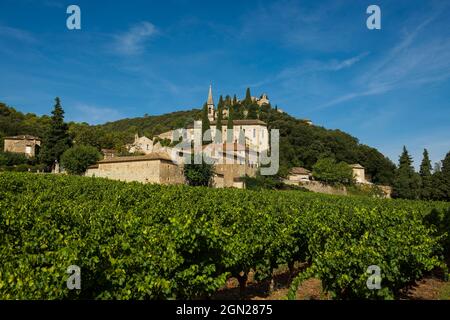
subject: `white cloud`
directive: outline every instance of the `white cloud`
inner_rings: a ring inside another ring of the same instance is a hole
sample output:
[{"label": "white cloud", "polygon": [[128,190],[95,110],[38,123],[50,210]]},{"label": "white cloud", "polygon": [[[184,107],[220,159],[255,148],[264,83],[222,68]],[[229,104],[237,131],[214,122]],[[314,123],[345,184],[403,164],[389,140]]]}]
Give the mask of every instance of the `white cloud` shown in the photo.
[{"label": "white cloud", "polygon": [[158,32],[157,28],[150,22],[145,21],[137,24],[132,27],[127,31],[123,33],[119,34],[115,36],[115,48],[116,52],[126,55],[134,55],[142,53],[145,47],[146,41],[156,35]]}]

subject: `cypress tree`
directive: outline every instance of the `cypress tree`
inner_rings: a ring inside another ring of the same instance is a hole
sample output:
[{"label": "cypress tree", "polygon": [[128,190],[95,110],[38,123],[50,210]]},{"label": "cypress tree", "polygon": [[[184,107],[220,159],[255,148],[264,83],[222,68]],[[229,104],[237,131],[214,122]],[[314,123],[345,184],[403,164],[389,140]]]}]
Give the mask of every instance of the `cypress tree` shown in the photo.
[{"label": "cypress tree", "polygon": [[402,154],[399,159],[399,164],[394,181],[393,190],[393,196],[395,197],[409,199],[417,199],[419,194],[419,189],[420,179],[414,170],[412,163],[412,159],[404,145]]},{"label": "cypress tree", "polygon": [[215,140],[217,143],[221,143],[222,141],[222,122],[223,114],[224,102],[222,96],[220,96],[218,104],[218,113],[216,125],[216,130],[218,130],[220,131],[220,135],[216,135]]},{"label": "cypress tree", "polygon": [[228,94],[225,98],[224,103],[225,106],[230,107],[232,104],[231,98]]},{"label": "cypress tree", "polygon": [[246,91],[246,93],[244,101],[244,105],[248,106],[249,105],[252,103],[251,95],[250,90],[250,88],[247,88]]},{"label": "cypress tree", "polygon": [[39,155],[41,162],[47,166],[47,169],[50,169],[56,161],[60,162],[60,157],[66,150],[70,148],[71,144],[70,137],[68,133],[68,125],[64,121],[64,111],[61,105],[59,97],[56,97],[55,100],[54,110],[51,112],[52,114],[50,122],[50,127],[48,131],[45,135],[43,140],[43,144]]},{"label": "cypress tree", "polygon": [[210,130],[210,122],[208,116],[208,107],[206,103],[205,103],[203,107],[202,120],[202,142],[203,144],[207,144],[211,142],[211,135],[210,133],[205,135],[206,130]]},{"label": "cypress tree", "polygon": [[253,103],[249,105],[248,108],[247,118],[250,119],[257,119],[258,117],[258,106],[255,104]]},{"label": "cypress tree", "polygon": [[439,185],[442,195],[442,200],[450,201],[450,152],[448,152],[442,162],[442,166],[440,174],[441,174],[441,179],[440,187]]},{"label": "cypress tree", "polygon": [[237,98],[236,94],[234,94],[232,102],[232,105],[236,105],[237,103]]},{"label": "cypress tree", "polygon": [[229,110],[228,118],[227,123],[227,143],[229,143],[233,142],[233,129],[234,131],[233,122],[233,108],[230,107]]},{"label": "cypress tree", "polygon": [[422,163],[421,161],[420,169],[419,173],[421,178],[420,197],[423,199],[428,200],[432,198],[433,190],[433,186],[431,170],[431,162],[429,158],[428,151],[424,148]]}]

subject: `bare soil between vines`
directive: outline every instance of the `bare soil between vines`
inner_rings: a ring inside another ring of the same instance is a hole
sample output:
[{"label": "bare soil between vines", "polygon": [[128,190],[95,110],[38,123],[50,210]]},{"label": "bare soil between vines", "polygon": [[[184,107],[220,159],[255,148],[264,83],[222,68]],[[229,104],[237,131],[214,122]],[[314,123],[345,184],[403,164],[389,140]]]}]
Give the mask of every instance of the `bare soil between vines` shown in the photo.
[{"label": "bare soil between vines", "polygon": [[[252,271],[249,274],[245,291],[241,294],[237,278],[230,278],[227,282],[226,286],[214,294],[212,299],[217,300],[281,300],[286,299],[292,279],[290,279],[288,268],[280,268],[274,272],[273,281],[269,280],[259,282],[254,280]],[[443,280],[440,276],[434,275],[428,275],[409,288],[407,288],[400,298],[402,300],[450,300],[450,283]],[[319,279],[311,278],[304,282],[297,291],[297,299],[302,300],[328,300],[332,298],[329,295],[323,292],[321,281]],[[296,268],[293,278],[299,272],[300,268]]]}]

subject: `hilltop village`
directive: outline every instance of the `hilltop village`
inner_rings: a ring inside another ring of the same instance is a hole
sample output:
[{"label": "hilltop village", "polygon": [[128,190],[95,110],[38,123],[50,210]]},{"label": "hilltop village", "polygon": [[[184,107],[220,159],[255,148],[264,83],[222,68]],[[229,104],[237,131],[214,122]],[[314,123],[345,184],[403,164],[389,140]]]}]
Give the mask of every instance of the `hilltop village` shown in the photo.
[{"label": "hilltop village", "polygon": [[[183,171],[184,166],[194,152],[207,153],[214,163],[214,172],[211,183],[212,188],[245,188],[245,177],[256,177],[261,165],[261,155],[270,153],[269,133],[267,123],[255,117],[248,119],[248,113],[255,110],[246,110],[242,111],[244,119],[232,119],[230,115],[230,108],[221,100],[218,107],[214,104],[212,86],[210,86],[204,109],[207,114],[207,119],[197,120],[192,124],[185,127],[166,131],[150,138],[144,135],[135,134],[134,141],[124,146],[129,155],[119,155],[115,149],[102,149],[102,159],[89,166],[84,173],[85,176],[105,178],[124,181],[135,181],[145,183],[170,184],[182,184],[186,183]],[[292,167],[283,181],[286,185],[302,186],[313,191],[329,193],[336,193],[335,189],[315,181],[311,171],[302,167]],[[39,151],[43,141],[38,137],[27,135],[4,137],[4,152],[23,153],[27,157],[34,157]],[[359,164],[349,164],[355,183],[366,185],[372,184],[366,177],[364,167]],[[207,126],[210,130],[210,143],[202,144],[200,150],[191,148],[196,139],[196,129],[201,139],[205,129],[203,122],[207,122]],[[268,96],[264,93],[259,98],[251,96],[251,102],[260,109],[271,104]],[[52,168],[53,173],[64,172],[57,160]],[[386,195],[390,196],[390,187],[383,187]],[[312,125],[311,120],[305,120],[306,125]],[[235,103],[241,101],[234,97]],[[281,109],[276,110],[283,113]]]}]

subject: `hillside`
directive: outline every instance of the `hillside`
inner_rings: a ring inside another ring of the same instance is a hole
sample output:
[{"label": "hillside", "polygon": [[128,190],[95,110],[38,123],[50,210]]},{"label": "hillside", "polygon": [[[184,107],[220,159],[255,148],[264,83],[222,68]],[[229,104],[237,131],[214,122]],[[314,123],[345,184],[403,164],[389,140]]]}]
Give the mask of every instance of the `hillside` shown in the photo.
[{"label": "hillside", "polygon": [[[234,114],[233,119],[244,118],[244,109],[248,112],[246,118],[259,118],[268,124],[269,130],[275,128],[280,130],[280,174],[285,175],[290,167],[302,166],[310,170],[317,159],[328,156],[334,157],[339,161],[344,161],[348,163],[359,163],[366,168],[366,173],[375,183],[386,184],[391,184],[394,175],[395,165],[376,149],[359,143],[358,139],[340,130],[329,130],[325,128],[308,124],[303,120],[297,119],[285,113],[281,113],[269,105],[258,108],[253,104],[245,101],[239,102],[233,101],[230,105]],[[84,123],[69,123],[70,134],[75,143],[95,146],[99,149],[104,148],[114,148],[121,151],[124,144],[131,142],[136,132],[149,137],[162,133],[171,129],[183,127],[197,119],[201,119],[201,109],[194,109],[187,111],[180,111],[162,115],[133,118],[129,118],[94,126]],[[30,134],[43,136],[48,125],[48,116],[39,117],[33,114],[24,114],[12,108],[0,103],[0,138],[5,136],[21,134]],[[232,101],[229,99],[224,102],[223,107],[227,108],[226,101]]]}]

